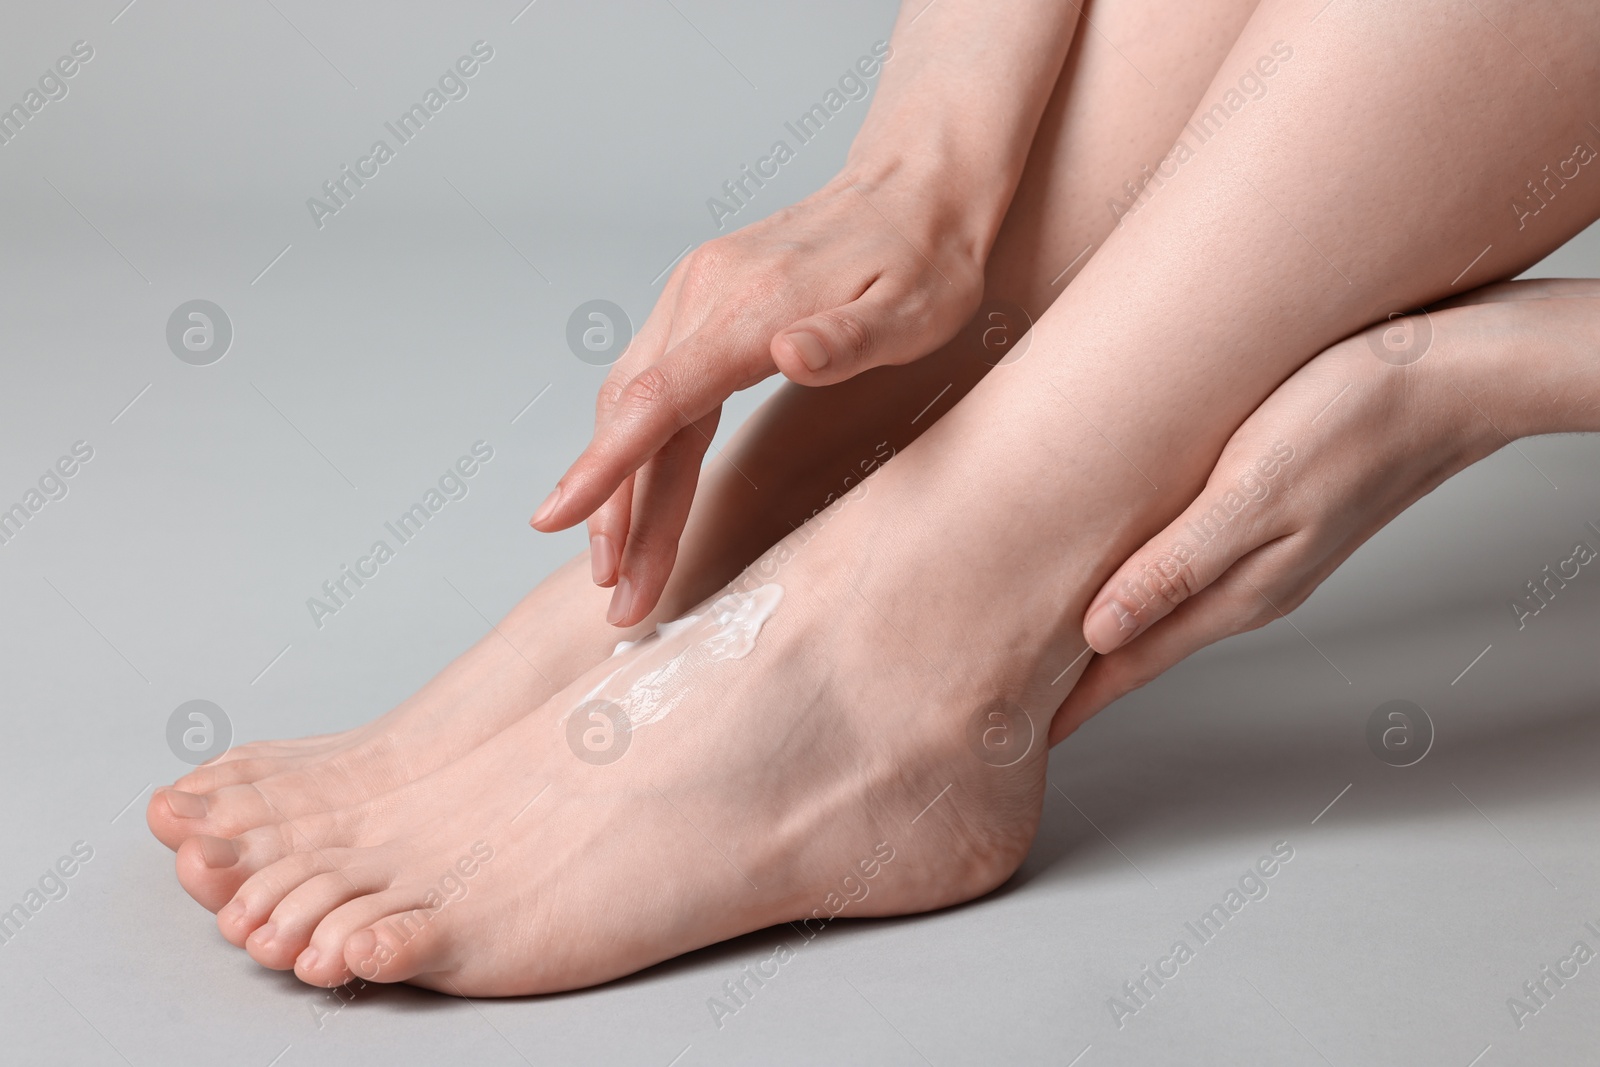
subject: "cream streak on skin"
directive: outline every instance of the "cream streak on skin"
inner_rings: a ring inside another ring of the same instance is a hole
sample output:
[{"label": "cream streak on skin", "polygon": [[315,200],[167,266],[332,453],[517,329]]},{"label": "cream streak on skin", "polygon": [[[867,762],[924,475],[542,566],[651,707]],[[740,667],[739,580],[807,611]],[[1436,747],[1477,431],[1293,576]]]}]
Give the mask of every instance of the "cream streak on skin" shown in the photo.
[{"label": "cream streak on skin", "polygon": [[659,721],[676,708],[685,694],[687,674],[694,664],[744,658],[754,649],[759,632],[783,599],[783,587],[769,582],[753,590],[729,593],[712,602],[704,611],[658,625],[655,633],[635,642],[621,641],[613,653],[613,658],[633,648],[638,650],[579,700],[577,707],[596,700],[610,701],[622,710],[633,729]]}]

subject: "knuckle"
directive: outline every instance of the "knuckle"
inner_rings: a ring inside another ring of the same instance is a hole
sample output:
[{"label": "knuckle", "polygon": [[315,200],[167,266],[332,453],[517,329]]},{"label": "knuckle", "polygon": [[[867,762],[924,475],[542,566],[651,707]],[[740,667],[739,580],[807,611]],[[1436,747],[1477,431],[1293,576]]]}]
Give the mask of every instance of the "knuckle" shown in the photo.
[{"label": "knuckle", "polygon": [[678,544],[677,533],[654,521],[645,520],[640,522],[630,531],[627,549],[628,569],[635,579],[648,585],[652,584],[665,574],[669,574],[676,559]]},{"label": "knuckle", "polygon": [[596,402],[596,414],[603,416],[608,412],[621,400],[626,384],[624,380],[616,376],[610,376],[602,384],[598,392]]},{"label": "knuckle", "polygon": [[685,287],[698,290],[716,286],[730,269],[736,254],[725,239],[715,239],[699,246],[686,255],[679,268]]},{"label": "knuckle", "polygon": [[653,556],[657,537],[648,519],[633,524],[629,531],[625,554],[629,563],[633,564],[642,559],[647,560]]},{"label": "knuckle", "polygon": [[[924,321],[932,317],[940,308],[940,304],[936,299],[934,292],[930,287],[923,285],[915,285],[908,289],[899,301],[899,312],[908,319],[914,322]],[[975,307],[958,310],[966,311],[960,317],[963,322],[976,311]]]},{"label": "knuckle", "polygon": [[686,255],[680,268],[688,275],[707,273],[720,265],[725,254],[719,241],[713,240],[699,245]]},{"label": "knuckle", "polygon": [[858,314],[837,309],[833,309],[818,316],[840,347],[840,354],[850,359],[860,359],[869,355],[876,346],[875,332],[871,324]]},{"label": "knuckle", "polygon": [[654,412],[663,407],[676,409],[671,403],[671,392],[669,380],[659,365],[651,365],[633,377],[621,390],[617,401],[618,405],[635,412],[647,411]]},{"label": "knuckle", "polygon": [[1192,558],[1182,560],[1168,553],[1161,553],[1143,562],[1119,583],[1118,589],[1126,609],[1141,621],[1165,614],[1193,596],[1203,588],[1203,582],[1194,567]]}]

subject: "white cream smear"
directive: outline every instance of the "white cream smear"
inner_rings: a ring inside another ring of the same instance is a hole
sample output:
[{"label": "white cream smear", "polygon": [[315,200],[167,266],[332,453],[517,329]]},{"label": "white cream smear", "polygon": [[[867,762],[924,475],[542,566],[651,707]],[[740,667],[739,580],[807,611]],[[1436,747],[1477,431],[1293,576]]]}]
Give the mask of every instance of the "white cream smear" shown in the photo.
[{"label": "white cream smear", "polygon": [[579,701],[579,706],[595,700],[608,701],[620,708],[634,728],[661,721],[681,703],[687,693],[687,672],[694,663],[744,658],[755,648],[757,636],[783,598],[782,586],[769,582],[751,591],[728,593],[712,603],[702,612],[658,625],[655,633],[633,642],[619,642],[612,658],[632,649],[638,649],[625,663],[609,673]]}]

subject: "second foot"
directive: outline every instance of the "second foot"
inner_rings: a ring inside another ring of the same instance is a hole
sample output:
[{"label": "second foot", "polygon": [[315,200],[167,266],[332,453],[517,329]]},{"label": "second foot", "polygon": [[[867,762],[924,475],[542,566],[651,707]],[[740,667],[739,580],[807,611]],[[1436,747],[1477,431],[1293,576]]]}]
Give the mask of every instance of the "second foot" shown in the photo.
[{"label": "second foot", "polygon": [[699,618],[608,660],[459,760],[386,795],[349,808],[259,826],[231,838],[203,835],[183,843],[178,858],[180,881],[217,915],[220,932],[262,964],[323,987],[351,980],[402,981],[469,997],[563,991],[605,981],[704,945],[781,922],[913,913],[969,900],[998,886],[1021,863],[1036,829],[1043,800],[1047,714],[1007,725],[1031,739],[1005,758],[986,758],[980,739],[1005,714],[985,694],[998,680],[974,668],[959,687],[905,646],[903,635],[853,590],[796,558],[772,584],[743,581],[739,593],[701,610]]}]

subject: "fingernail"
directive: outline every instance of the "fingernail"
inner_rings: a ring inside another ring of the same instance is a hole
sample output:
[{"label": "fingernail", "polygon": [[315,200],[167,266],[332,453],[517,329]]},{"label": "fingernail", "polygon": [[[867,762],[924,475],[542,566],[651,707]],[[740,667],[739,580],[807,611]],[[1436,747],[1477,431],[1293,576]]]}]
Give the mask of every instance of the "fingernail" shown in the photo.
[{"label": "fingernail", "polygon": [[607,616],[608,623],[615,625],[620,625],[621,621],[628,616],[633,604],[633,590],[630,580],[625,576],[619,578],[610,605]]},{"label": "fingernail", "polygon": [[296,959],[295,970],[310,971],[318,961],[320,955],[316,947],[308,947]]},{"label": "fingernail", "polygon": [[1096,652],[1103,654],[1111,652],[1125,643],[1137,628],[1137,621],[1116,600],[1109,600],[1090,614],[1084,625],[1084,637]]},{"label": "fingernail", "polygon": [[788,335],[788,339],[796,350],[805,366],[812,371],[820,371],[829,364],[830,354],[819,338],[807,331],[801,330]]},{"label": "fingernail", "polygon": [[231,866],[238,862],[239,856],[238,850],[231,840],[216,837],[203,836],[199,838],[203,861],[208,868],[217,869]]},{"label": "fingernail", "polygon": [[591,537],[590,543],[592,575],[595,584],[603,586],[610,582],[615,574],[618,563],[617,551],[611,538],[603,533]]},{"label": "fingernail", "polygon": [[251,943],[261,947],[268,945],[272,942],[276,934],[276,923],[268,922],[254,932],[249,939]]},{"label": "fingernail", "polygon": [[207,813],[207,805],[203,796],[177,790],[167,790],[164,795],[168,806],[174,815],[183,818],[203,818]]},{"label": "fingernail", "polygon": [[561,498],[562,488],[559,483],[540,506],[530,521],[530,525],[537,526],[548,519],[555,510]]}]

